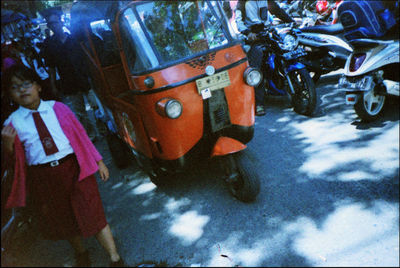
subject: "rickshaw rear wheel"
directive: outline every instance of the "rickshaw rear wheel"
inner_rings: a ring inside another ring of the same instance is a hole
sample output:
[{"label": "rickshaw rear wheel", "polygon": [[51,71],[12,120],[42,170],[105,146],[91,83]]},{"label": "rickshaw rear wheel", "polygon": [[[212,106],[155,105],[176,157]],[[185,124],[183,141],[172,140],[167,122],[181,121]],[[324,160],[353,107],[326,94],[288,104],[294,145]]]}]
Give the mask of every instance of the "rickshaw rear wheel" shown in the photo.
[{"label": "rickshaw rear wheel", "polygon": [[128,157],[130,153],[129,149],[125,143],[115,134],[114,134],[110,131],[109,130],[106,136],[106,140],[114,163],[119,169],[123,169],[127,167],[130,163],[130,158]]},{"label": "rickshaw rear wheel", "polygon": [[255,168],[246,151],[241,151],[241,152],[225,156],[223,161],[226,175],[226,183],[229,190],[231,194],[239,200],[243,202],[250,202],[254,201],[259,193],[260,189],[260,180]]}]

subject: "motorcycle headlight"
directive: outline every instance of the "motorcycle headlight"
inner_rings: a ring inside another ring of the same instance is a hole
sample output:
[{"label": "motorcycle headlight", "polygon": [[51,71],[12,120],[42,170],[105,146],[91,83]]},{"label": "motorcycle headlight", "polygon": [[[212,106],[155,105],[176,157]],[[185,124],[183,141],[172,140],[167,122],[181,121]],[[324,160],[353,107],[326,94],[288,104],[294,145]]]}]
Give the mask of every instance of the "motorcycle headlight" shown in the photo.
[{"label": "motorcycle headlight", "polygon": [[254,87],[258,85],[262,80],[262,76],[261,72],[257,69],[249,67],[245,70],[244,75],[244,79],[247,84]]},{"label": "motorcycle headlight", "polygon": [[290,34],[286,34],[283,40],[283,43],[280,44],[280,47],[284,50],[289,51],[293,50],[297,47],[299,42],[298,43],[298,38],[295,36]]}]

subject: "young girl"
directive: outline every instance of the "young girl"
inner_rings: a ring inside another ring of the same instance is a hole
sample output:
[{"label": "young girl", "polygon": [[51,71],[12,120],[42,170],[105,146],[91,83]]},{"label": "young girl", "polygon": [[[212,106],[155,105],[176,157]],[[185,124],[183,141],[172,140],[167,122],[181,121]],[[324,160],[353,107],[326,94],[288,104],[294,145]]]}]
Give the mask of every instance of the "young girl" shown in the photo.
[{"label": "young girl", "polygon": [[109,171],[103,162],[102,157],[91,142],[84,129],[69,108],[60,102],[41,100],[39,93],[41,92],[40,79],[34,71],[20,65],[9,68],[3,75],[3,87],[12,101],[19,105],[18,109],[9,116],[1,133],[2,137],[2,152],[8,155],[7,159],[14,160],[14,179],[9,197],[6,204],[6,208],[22,207],[31,202],[36,212],[44,237],[52,240],[67,239],[75,250],[76,266],[90,266],[88,252],[85,248],[81,237],[88,237],[94,235],[110,256],[111,260],[110,266],[124,266],[124,262],[118,254],[110,228],[106,220],[96,181],[94,174],[98,171],[102,180],[107,181],[109,177]]}]

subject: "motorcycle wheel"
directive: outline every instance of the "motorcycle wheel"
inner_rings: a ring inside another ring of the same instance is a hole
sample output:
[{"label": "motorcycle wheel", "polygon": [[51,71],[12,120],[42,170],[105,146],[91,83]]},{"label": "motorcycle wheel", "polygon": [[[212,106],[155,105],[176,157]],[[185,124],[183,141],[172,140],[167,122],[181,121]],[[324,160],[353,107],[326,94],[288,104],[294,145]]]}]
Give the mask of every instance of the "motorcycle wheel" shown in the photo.
[{"label": "motorcycle wheel", "polygon": [[380,116],[384,106],[385,101],[386,97],[382,95],[378,95],[374,93],[374,90],[370,90],[372,91],[365,92],[359,95],[358,98],[357,102],[354,106],[355,111],[356,113],[360,118],[363,122],[370,122],[375,120]]},{"label": "motorcycle wheel", "polygon": [[260,189],[260,180],[258,174],[254,171],[256,170],[253,166],[253,162],[249,158],[246,152],[243,151],[241,152],[225,156],[223,158],[224,165],[227,172],[226,174],[227,178],[226,182],[229,190],[232,195],[239,200],[243,202],[250,202],[254,201],[259,193]]},{"label": "motorcycle wheel", "polygon": [[312,115],[315,109],[316,105],[316,98],[317,100],[315,85],[313,81],[310,76],[309,72],[305,69],[300,69],[294,71],[289,74],[289,76],[293,85],[295,93],[291,96],[292,98],[292,104],[293,108],[296,113],[308,116]]}]

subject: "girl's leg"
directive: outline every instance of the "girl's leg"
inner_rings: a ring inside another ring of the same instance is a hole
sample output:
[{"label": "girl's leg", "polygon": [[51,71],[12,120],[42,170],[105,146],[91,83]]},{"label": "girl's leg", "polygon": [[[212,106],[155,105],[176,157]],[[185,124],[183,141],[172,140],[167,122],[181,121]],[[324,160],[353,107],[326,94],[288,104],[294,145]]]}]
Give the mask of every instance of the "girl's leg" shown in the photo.
[{"label": "girl's leg", "polygon": [[68,240],[75,252],[75,266],[78,267],[91,267],[91,262],[89,257],[89,253],[85,247],[82,238],[79,236],[74,236]]},{"label": "girl's leg", "polygon": [[71,245],[76,253],[79,254],[80,254],[86,251],[86,249],[84,245],[81,237],[79,236],[75,236],[67,240]]},{"label": "girl's leg", "polygon": [[109,224],[107,224],[100,232],[95,235],[100,244],[101,244],[108,253],[110,255],[111,261],[116,262],[120,260],[120,257],[117,251],[113,236],[112,235],[111,230]]}]

